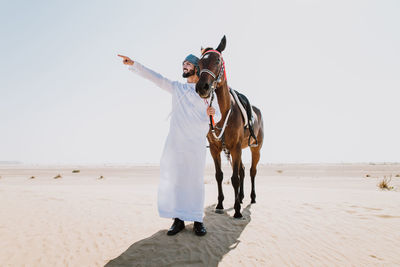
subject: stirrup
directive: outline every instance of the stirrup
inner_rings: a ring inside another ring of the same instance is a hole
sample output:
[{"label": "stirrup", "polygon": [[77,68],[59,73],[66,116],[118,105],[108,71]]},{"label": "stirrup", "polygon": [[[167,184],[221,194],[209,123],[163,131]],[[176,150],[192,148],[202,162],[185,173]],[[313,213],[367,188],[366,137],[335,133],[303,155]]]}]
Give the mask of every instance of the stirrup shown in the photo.
[{"label": "stirrup", "polygon": [[[249,126],[248,124],[250,135],[249,133],[248,146],[251,147],[257,147],[258,145],[258,141],[256,136],[255,136],[252,123],[251,124],[249,120]],[[251,139],[252,137],[255,141],[255,144],[251,144]]]},{"label": "stirrup", "polygon": [[[251,147],[258,147],[258,142],[257,138],[253,135],[250,135],[248,141],[248,146]],[[251,139],[252,137],[255,141],[255,143],[253,144],[251,144]]]}]

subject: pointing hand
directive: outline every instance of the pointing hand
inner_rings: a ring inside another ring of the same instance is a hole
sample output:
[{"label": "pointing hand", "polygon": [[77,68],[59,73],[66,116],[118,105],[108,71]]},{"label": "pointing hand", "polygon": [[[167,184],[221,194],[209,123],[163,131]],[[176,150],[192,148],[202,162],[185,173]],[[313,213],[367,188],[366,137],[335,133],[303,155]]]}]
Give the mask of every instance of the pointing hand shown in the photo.
[{"label": "pointing hand", "polygon": [[134,61],[129,58],[129,57],[121,55],[118,54],[119,57],[123,58],[123,64],[128,65],[133,65],[134,63]]}]

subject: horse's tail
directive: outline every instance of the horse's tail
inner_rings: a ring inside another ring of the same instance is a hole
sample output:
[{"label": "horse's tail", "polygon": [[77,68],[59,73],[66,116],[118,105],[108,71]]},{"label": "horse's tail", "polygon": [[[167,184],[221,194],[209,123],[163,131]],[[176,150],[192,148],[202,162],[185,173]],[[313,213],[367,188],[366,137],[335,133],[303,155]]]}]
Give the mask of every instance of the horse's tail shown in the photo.
[{"label": "horse's tail", "polygon": [[261,112],[260,109],[255,106],[252,106],[252,107],[254,111],[257,116],[257,120],[259,125],[258,131],[254,133],[257,137],[258,142],[259,146],[261,146],[263,142],[264,134],[264,126],[263,117]]},{"label": "horse's tail", "polygon": [[228,149],[224,148],[223,150],[227,159],[231,166],[232,166],[232,161],[230,155],[230,151]]}]

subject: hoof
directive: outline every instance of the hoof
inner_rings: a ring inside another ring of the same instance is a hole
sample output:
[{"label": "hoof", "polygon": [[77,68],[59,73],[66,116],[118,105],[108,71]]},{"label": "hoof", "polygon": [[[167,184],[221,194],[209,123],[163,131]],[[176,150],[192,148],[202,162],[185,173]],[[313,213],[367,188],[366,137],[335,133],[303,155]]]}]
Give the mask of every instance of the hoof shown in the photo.
[{"label": "hoof", "polygon": [[235,213],[234,216],[235,219],[239,219],[243,217],[241,213]]},{"label": "hoof", "polygon": [[256,200],[252,200],[251,203],[252,204],[256,203]]},{"label": "hoof", "polygon": [[222,209],[215,209],[215,213],[219,214],[223,214],[224,212],[224,210]]}]

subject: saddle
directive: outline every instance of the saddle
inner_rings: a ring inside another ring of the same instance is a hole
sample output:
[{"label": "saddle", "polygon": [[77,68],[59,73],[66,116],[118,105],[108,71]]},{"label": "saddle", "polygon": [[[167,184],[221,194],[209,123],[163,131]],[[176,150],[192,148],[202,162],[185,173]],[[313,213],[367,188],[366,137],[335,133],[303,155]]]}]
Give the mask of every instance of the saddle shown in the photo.
[{"label": "saddle", "polygon": [[[249,128],[250,134],[248,142],[249,147],[257,147],[258,145],[258,141],[254,133],[254,129],[253,128],[254,122],[257,117],[257,115],[255,114],[251,104],[246,96],[231,88],[229,88],[230,93],[233,98],[238,105],[241,112],[242,117],[244,121],[244,128]],[[255,144],[251,144],[251,138],[255,139]]]}]

